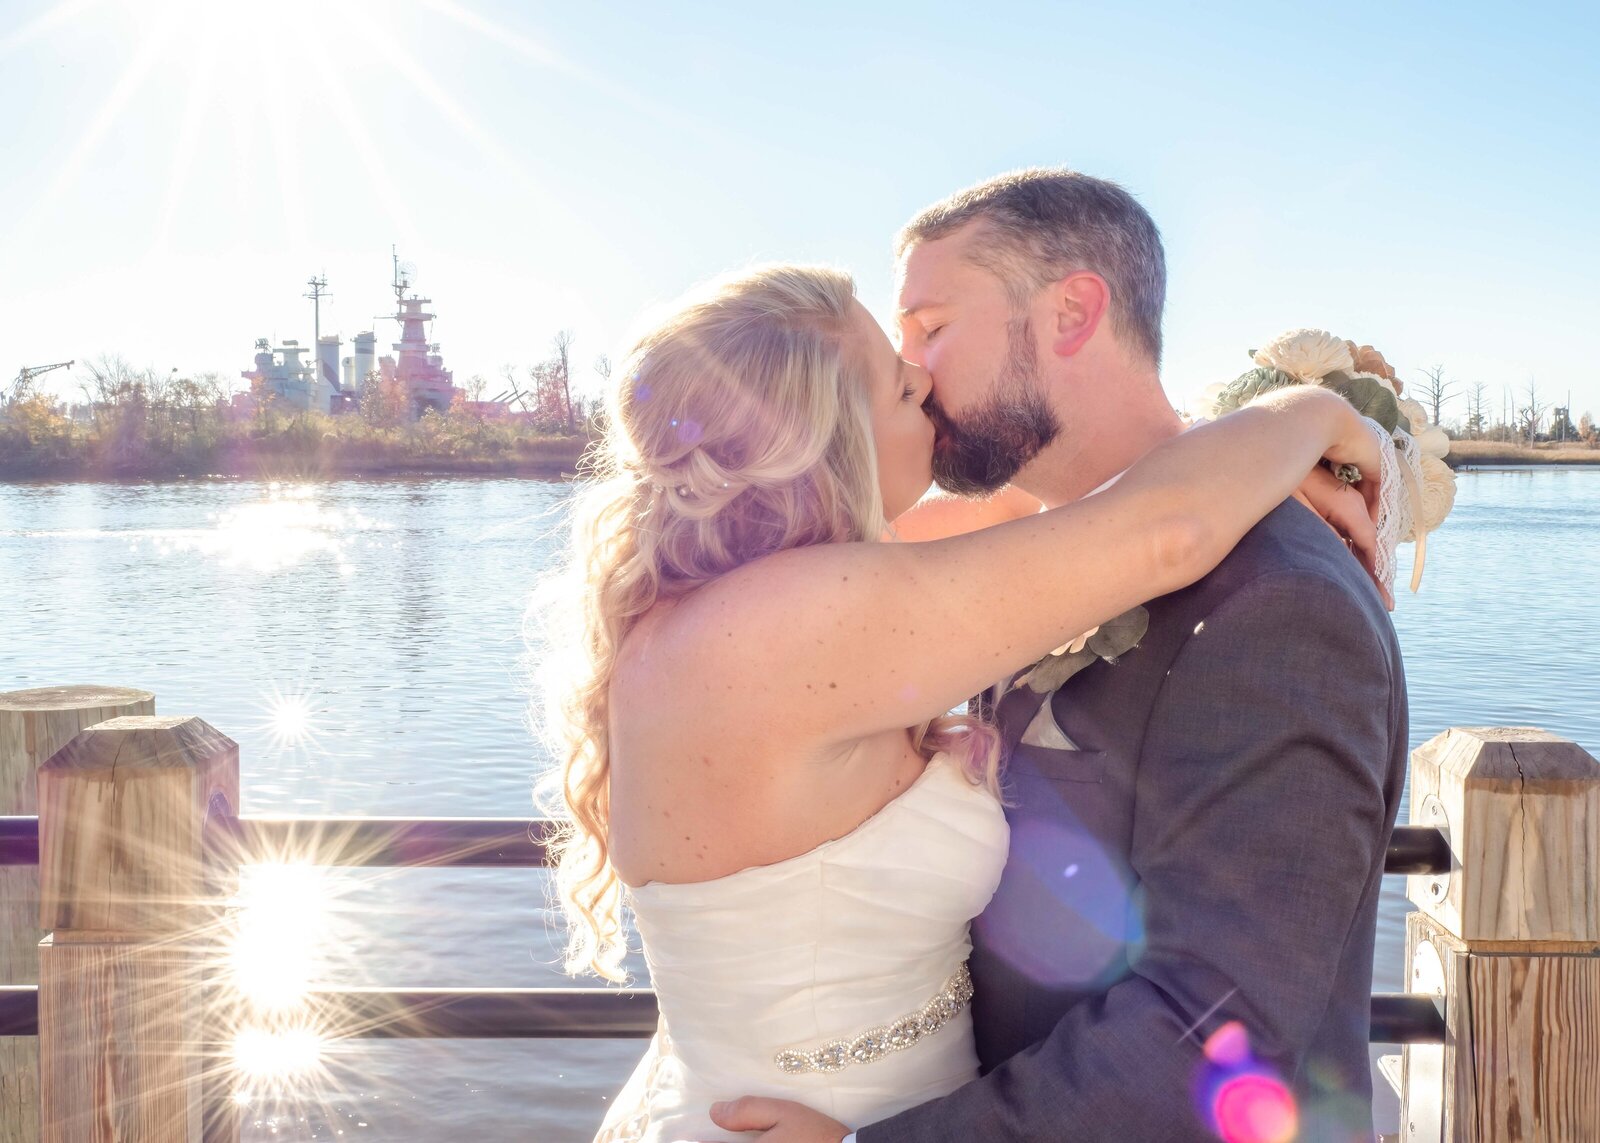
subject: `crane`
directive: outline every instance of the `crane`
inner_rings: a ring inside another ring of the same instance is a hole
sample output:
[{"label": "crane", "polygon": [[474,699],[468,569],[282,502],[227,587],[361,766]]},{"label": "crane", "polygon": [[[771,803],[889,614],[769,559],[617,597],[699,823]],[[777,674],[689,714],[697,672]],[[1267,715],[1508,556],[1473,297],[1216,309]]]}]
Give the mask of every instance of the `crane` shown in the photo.
[{"label": "crane", "polygon": [[36,378],[58,369],[71,367],[75,361],[62,362],[30,367],[22,366],[11,387],[6,403],[14,403],[27,397],[32,383]]}]

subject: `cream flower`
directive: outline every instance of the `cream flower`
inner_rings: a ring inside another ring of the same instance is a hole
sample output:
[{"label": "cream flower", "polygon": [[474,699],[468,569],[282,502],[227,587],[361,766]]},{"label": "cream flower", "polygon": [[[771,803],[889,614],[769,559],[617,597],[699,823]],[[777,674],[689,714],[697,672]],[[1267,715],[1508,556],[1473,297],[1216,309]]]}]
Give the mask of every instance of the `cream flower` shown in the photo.
[{"label": "cream flower", "polygon": [[1397,401],[1401,412],[1408,420],[1410,429],[1413,435],[1418,435],[1429,426],[1428,416],[1426,410],[1422,404],[1412,399],[1402,398]]},{"label": "cream flower", "polygon": [[1426,456],[1442,460],[1450,452],[1450,439],[1443,428],[1430,424],[1413,434],[1422,453]]},{"label": "cream flower", "polygon": [[[1422,455],[1421,460],[1422,486],[1420,507],[1422,530],[1431,531],[1439,527],[1452,510],[1456,494],[1456,480],[1453,472],[1443,460],[1430,455]],[[1409,539],[1415,539],[1415,528],[1413,534]]]},{"label": "cream flower", "polygon": [[1297,329],[1282,334],[1254,353],[1254,360],[1260,366],[1277,369],[1303,381],[1315,381],[1334,371],[1352,372],[1354,368],[1354,360],[1347,342],[1323,330]]}]

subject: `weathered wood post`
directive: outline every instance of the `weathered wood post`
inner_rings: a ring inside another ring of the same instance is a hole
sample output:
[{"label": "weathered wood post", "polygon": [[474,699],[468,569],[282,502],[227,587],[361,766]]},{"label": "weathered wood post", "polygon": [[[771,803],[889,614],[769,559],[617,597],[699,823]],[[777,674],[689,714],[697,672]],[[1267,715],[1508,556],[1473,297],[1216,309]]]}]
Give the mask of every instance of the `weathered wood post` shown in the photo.
[{"label": "weathered wood post", "polygon": [[51,932],[40,945],[39,1022],[42,1140],[46,1143],[200,1143],[220,1136],[203,1125],[205,1068],[216,1056],[217,1031],[208,1017],[206,973],[215,969],[215,939],[222,912],[207,875],[203,842],[207,814],[234,814],[238,805],[238,749],[235,743],[195,717],[118,717],[81,731],[39,771],[41,926]]},{"label": "weathered wood post", "polygon": [[[154,696],[148,691],[119,687],[67,686],[0,692],[0,815],[33,815],[38,812],[36,773],[41,764],[85,727],[122,715],[154,715]],[[0,867],[0,984],[36,984],[38,979],[38,870],[30,867]],[[0,1037],[0,1143],[36,1143],[39,1137],[38,1047],[34,1037]]]},{"label": "weathered wood post", "polygon": [[1600,1139],[1600,763],[1574,743],[1533,728],[1449,729],[1412,754],[1411,822],[1446,829],[1453,860],[1449,874],[1410,876],[1407,894],[1421,911],[1408,916],[1406,968],[1412,991],[1437,993],[1446,997],[1446,1043],[1440,1046],[1410,1045],[1404,1053],[1401,1137],[1407,1143],[1494,1143],[1512,1141]]}]

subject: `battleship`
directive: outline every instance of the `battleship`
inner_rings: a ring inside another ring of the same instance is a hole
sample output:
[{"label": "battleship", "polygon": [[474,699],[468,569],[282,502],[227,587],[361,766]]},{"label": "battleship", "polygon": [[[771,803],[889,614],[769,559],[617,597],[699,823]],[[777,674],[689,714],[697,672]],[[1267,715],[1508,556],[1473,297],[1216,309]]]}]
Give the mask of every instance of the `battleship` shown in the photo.
[{"label": "battleship", "polygon": [[[337,414],[353,410],[371,384],[398,384],[405,395],[412,420],[431,410],[444,412],[462,391],[454,386],[452,371],[445,367],[439,344],[428,339],[428,324],[437,316],[428,310],[433,301],[415,292],[416,266],[401,260],[392,248],[394,312],[383,317],[400,324],[400,339],[392,344],[393,355],[376,356],[376,333],[370,330],[357,332],[351,340],[351,355],[341,357],[342,341],[338,334],[320,334],[320,300],[327,295],[325,277],[311,278],[307,297],[313,299],[316,329],[312,347],[303,346],[296,340],[285,340],[274,348],[266,338],[257,339],[253,368],[240,373],[251,385],[252,392],[265,394],[289,409]],[[313,350],[310,360],[304,359],[308,348]]]}]

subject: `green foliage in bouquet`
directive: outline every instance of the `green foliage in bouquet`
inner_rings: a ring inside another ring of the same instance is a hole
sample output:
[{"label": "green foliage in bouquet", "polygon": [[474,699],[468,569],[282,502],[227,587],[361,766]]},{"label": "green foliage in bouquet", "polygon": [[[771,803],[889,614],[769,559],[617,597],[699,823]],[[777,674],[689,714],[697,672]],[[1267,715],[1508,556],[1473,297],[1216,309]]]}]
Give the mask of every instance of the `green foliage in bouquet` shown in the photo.
[{"label": "green foliage in bouquet", "polygon": [[1265,367],[1257,367],[1244,373],[1224,387],[1214,400],[1214,406],[1218,415],[1235,411],[1260,395],[1285,387],[1302,384],[1297,378],[1276,369]]},{"label": "green foliage in bouquet", "polygon": [[1397,428],[1410,432],[1409,421],[1401,415],[1396,396],[1376,380],[1369,377],[1352,377],[1336,370],[1319,380],[1318,384],[1338,393],[1351,403],[1360,414],[1377,422],[1392,434]]},{"label": "green foliage in bouquet", "polygon": [[[1373,378],[1362,376],[1354,377],[1341,371],[1333,371],[1315,383],[1342,395],[1361,415],[1371,418],[1391,433],[1398,428],[1409,432],[1409,422],[1402,416],[1395,395]],[[1256,367],[1244,373],[1224,387],[1213,401],[1218,416],[1234,411],[1260,395],[1286,387],[1304,383],[1294,376],[1270,367]]]}]

